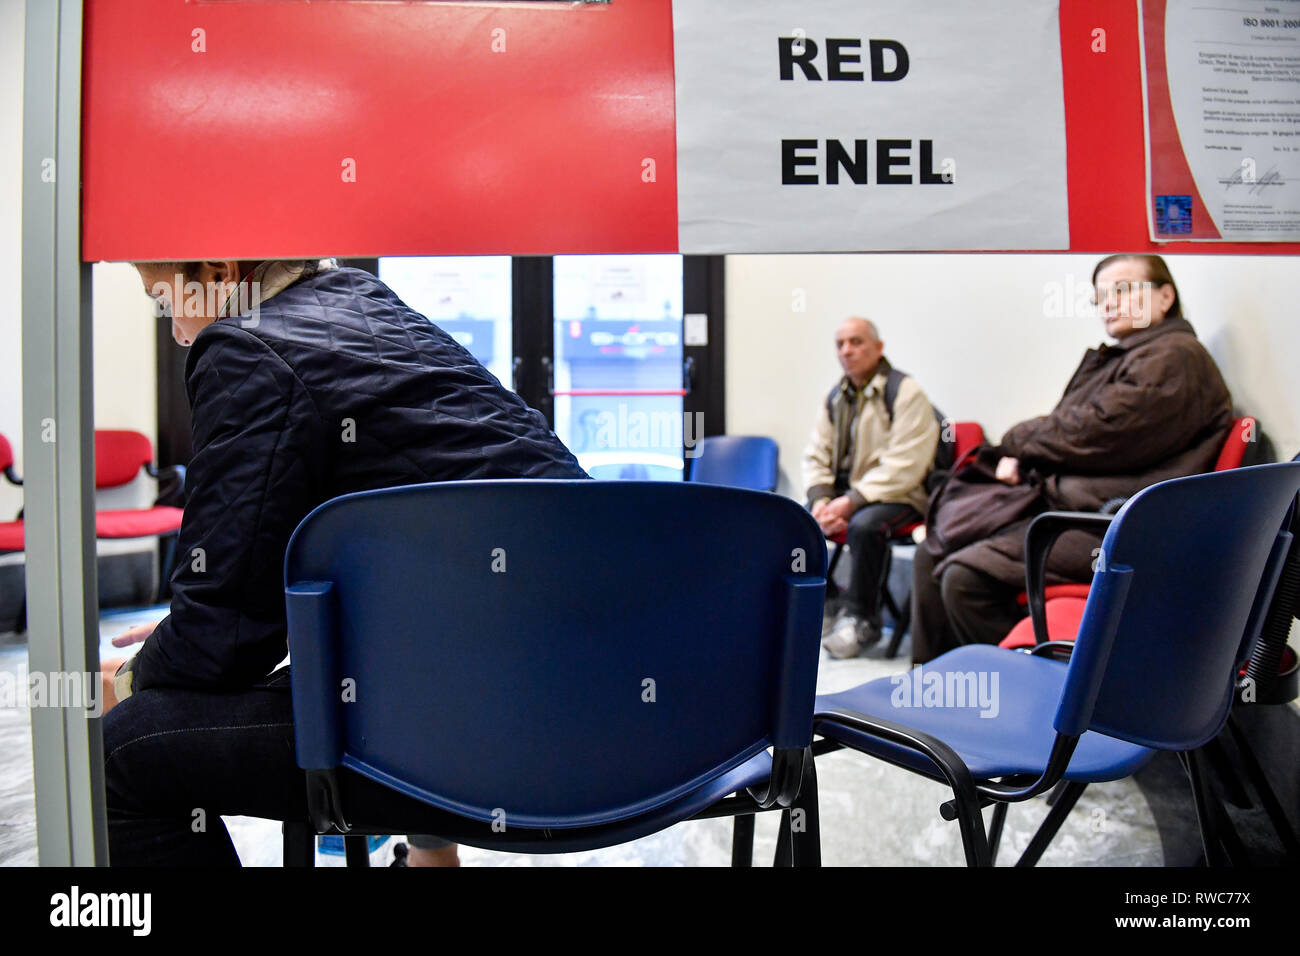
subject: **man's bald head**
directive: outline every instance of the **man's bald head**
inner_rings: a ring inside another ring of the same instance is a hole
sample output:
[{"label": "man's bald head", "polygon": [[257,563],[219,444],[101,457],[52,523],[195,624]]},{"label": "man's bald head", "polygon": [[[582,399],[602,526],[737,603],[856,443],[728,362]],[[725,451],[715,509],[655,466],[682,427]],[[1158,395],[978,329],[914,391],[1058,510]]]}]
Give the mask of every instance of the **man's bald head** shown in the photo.
[{"label": "man's bald head", "polygon": [[873,322],[865,318],[857,316],[853,316],[844,320],[841,326],[841,330],[851,328],[856,330],[870,341],[877,342],[881,339],[879,333]]},{"label": "man's bald head", "polygon": [[884,344],[874,323],[862,317],[854,316],[844,320],[837,330],[835,339],[838,358],[845,373],[856,387],[861,387],[874,376],[884,350]]}]

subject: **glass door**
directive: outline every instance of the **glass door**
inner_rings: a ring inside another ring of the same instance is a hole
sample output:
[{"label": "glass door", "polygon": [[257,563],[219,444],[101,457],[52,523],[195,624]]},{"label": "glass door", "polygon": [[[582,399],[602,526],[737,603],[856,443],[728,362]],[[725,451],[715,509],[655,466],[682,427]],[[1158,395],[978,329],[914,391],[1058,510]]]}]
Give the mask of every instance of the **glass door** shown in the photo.
[{"label": "glass door", "polygon": [[681,255],[612,255],[553,257],[554,353],[553,387],[555,432],[594,479],[683,480],[683,260]]},{"label": "glass door", "polygon": [[512,261],[510,256],[467,256],[463,257],[392,257],[379,259],[378,276],[409,306],[426,317],[454,338],[508,388],[512,388]]}]

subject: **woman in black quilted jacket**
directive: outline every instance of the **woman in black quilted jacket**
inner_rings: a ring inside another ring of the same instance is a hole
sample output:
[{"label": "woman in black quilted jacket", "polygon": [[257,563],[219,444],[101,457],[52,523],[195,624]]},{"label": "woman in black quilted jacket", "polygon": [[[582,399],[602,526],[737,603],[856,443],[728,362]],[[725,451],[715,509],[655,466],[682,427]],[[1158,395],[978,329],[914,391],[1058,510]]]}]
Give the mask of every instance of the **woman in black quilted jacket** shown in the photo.
[{"label": "woman in black quilted jacket", "polygon": [[145,289],[171,317],[175,341],[189,348],[184,374],[192,412],[193,454],[187,473],[187,503],[178,541],[170,614],[155,627],[135,629],[114,643],[144,642],[133,659],[104,663],[113,691],[104,725],[110,852],[114,864],[238,864],[220,814],[239,814],[275,819],[306,819],[305,779],[296,764],[288,668],[276,668],[288,653],[282,566],[290,535],[312,508],[340,494],[405,484],[475,478],[582,478],[587,476],[540,415],[502,385],[450,336],[408,307],[375,276],[325,260],[137,264]]}]

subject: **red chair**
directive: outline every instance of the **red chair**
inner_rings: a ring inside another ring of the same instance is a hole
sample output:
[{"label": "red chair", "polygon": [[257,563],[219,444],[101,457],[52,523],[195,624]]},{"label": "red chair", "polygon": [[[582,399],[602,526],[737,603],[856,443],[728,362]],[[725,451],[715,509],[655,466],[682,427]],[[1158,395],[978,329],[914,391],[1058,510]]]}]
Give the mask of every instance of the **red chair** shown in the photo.
[{"label": "red chair", "polygon": [[[1082,615],[1082,610],[1090,589],[1090,584],[1077,583],[1047,586],[1044,590],[1048,617],[1048,632],[1051,640],[1073,641]],[[1217,459],[1214,471],[1225,471],[1240,467],[1250,443],[1254,441],[1258,430],[1258,421],[1248,416],[1236,419]],[[998,645],[1004,648],[1024,648],[1036,646],[1031,619],[1027,617],[1015,626]],[[1028,605],[1027,593],[1021,592],[1016,599],[1022,608]]]},{"label": "red chair", "polygon": [[[153,464],[153,449],[147,437],[139,432],[120,430],[96,430],[95,435],[95,466],[97,490],[119,487],[129,484],[142,468],[151,477],[159,481],[175,480],[183,491],[185,471],[183,465],[160,469]],[[105,539],[118,539],[172,535],[179,531],[184,509],[156,504],[149,508],[98,511],[96,515],[96,536]]]},{"label": "red chair", "polygon": [[[149,439],[139,432],[124,430],[95,430],[95,487],[99,490],[128,485],[142,469],[160,483],[175,482],[164,493],[183,493],[186,469],[178,465],[160,469],[153,464],[153,450]],[[170,596],[169,582],[176,541],[183,517],[183,508],[155,504],[151,507],[140,509],[115,509],[96,512],[96,539],[122,539],[158,537],[162,546],[160,561],[160,581],[154,600],[160,602]],[[20,511],[18,520],[0,523],[0,551],[23,551],[25,547],[24,524]],[[4,436],[0,434],[0,470],[11,483],[21,486],[23,482],[14,472],[12,447]],[[18,620],[18,632],[25,630],[25,603]]]},{"label": "red chair", "polygon": [[[20,510],[17,521],[0,522],[0,552],[24,551],[23,523]],[[0,433],[0,470],[10,483],[21,487],[22,481],[14,471],[14,459],[11,445],[5,436]]]},{"label": "red chair", "polygon": [[1241,465],[1248,447],[1255,439],[1258,432],[1258,423],[1255,418],[1247,416],[1235,420],[1233,426],[1216,462],[1214,471],[1223,471],[1235,468]]},{"label": "red chair", "polygon": [[[911,544],[913,532],[924,525],[924,521],[914,521],[896,529],[890,539],[890,546],[886,550],[879,590],[882,606],[888,611],[895,622],[891,639],[885,656],[890,659],[896,657],[903,638],[910,627],[910,587],[901,602],[897,602],[887,586],[892,562],[892,543]],[[985,442],[985,432],[978,422],[952,422],[954,447],[954,471],[961,467],[968,455]],[[847,541],[846,531],[828,538],[837,545],[827,570],[828,587],[834,587],[831,579]]]},{"label": "red chair", "polygon": [[[126,430],[96,430],[94,437],[96,485],[97,490],[124,486],[132,482],[141,469],[160,483],[160,494],[183,493],[186,469],[178,464],[160,470],[153,462],[153,450],[149,439],[139,432]],[[96,536],[100,539],[121,539],[157,537],[163,550],[160,559],[160,579],[155,601],[161,601],[169,596],[169,582],[176,541],[183,517],[183,509],[155,503],[152,507],[140,509],[123,509],[96,511]],[[161,486],[166,481],[175,482],[175,486],[164,491]]]}]

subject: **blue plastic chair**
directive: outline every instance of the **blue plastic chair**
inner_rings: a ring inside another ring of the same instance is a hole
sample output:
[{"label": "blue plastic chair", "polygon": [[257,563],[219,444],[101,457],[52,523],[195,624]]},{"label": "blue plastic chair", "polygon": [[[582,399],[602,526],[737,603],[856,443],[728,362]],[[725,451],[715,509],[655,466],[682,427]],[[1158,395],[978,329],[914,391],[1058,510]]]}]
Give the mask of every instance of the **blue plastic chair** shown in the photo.
[{"label": "blue plastic chair", "polygon": [[[311,825],[317,833],[435,833],[459,843],[514,852],[571,852],[627,842],[695,816],[736,815],[735,863],[749,860],[754,812],[783,807],[793,836],[779,853],[783,861],[817,863],[815,775],[810,751],[826,555],[818,525],[796,502],[772,494],[682,483],[549,480],[483,480],[406,486],[346,495],[323,504],[305,518],[289,541],[285,572],[297,757],[306,772]],[[286,862],[310,864],[308,823],[285,824]]]},{"label": "blue plastic chair", "polygon": [[[815,754],[847,747],[949,784],[955,798],[941,807],[943,817],[959,821],[968,865],[992,865],[1008,804],[1041,794],[1064,780],[1077,785],[1123,778],[1141,768],[1160,749],[1180,752],[1190,779],[1209,860],[1219,859],[1208,833],[1204,774],[1195,751],[1217,736],[1227,718],[1240,663],[1250,657],[1291,541],[1288,512],[1300,486],[1300,464],[1284,463],[1176,479],[1151,486],[1129,500],[1115,517],[1054,512],[1037,517],[1026,534],[1027,579],[1035,631],[1047,634],[1042,595],[1047,550],[1061,533],[1072,528],[1108,525],[1078,635],[1067,664],[1050,656],[1061,647],[1041,637],[1032,655],[985,645],[963,646],[907,674],[875,681],[817,699]],[[1046,844],[1036,838],[1020,862],[1031,864]],[[989,832],[985,832],[980,808],[997,804]],[[1043,828],[1070,809],[1060,800]]]},{"label": "blue plastic chair", "polygon": [[689,481],[773,492],[778,485],[778,445],[770,437],[725,435],[703,438],[698,445],[699,455],[694,459],[689,477]]}]

